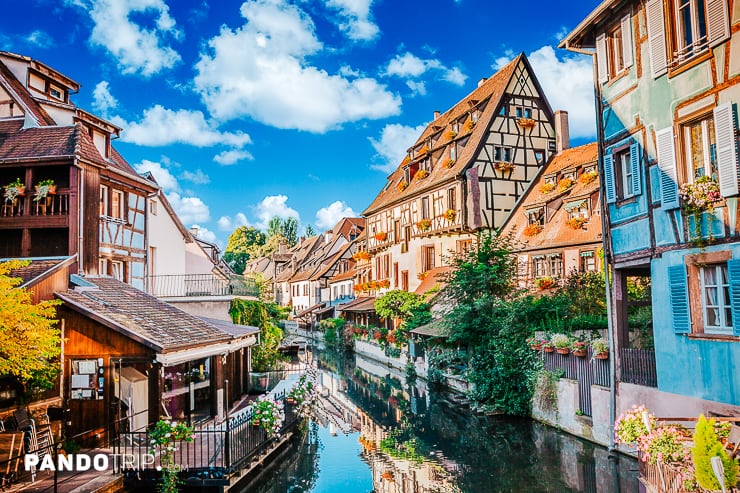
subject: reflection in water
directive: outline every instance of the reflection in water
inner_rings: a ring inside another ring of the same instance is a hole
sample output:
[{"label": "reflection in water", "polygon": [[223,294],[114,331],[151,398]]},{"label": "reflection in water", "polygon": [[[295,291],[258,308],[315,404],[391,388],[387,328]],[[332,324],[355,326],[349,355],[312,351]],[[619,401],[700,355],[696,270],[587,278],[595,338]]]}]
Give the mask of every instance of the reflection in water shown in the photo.
[{"label": "reflection in water", "polygon": [[295,445],[268,478],[261,478],[243,491],[263,493],[304,492],[320,493],[337,492],[415,493],[438,492],[637,492],[637,463],[629,459],[612,457],[602,448],[526,419],[482,416],[461,412],[443,396],[429,390],[422,379],[408,384],[404,376],[387,367],[358,356],[344,359],[324,352],[319,358],[322,391],[321,410],[300,443]]}]

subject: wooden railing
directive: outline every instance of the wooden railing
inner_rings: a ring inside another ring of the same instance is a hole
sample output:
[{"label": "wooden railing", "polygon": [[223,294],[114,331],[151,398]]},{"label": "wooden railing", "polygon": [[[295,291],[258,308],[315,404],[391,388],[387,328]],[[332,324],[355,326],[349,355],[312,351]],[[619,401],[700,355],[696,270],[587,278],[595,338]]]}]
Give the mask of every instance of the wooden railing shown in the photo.
[{"label": "wooden railing", "polygon": [[595,359],[591,348],[587,348],[586,357],[579,357],[572,354],[564,355],[554,352],[541,352],[545,369],[552,372],[559,370],[563,372],[563,377],[574,380],[578,382],[579,410],[584,416],[592,416],[591,385],[608,387],[610,383],[610,369],[608,360]]},{"label": "wooden railing", "polygon": [[34,194],[18,197],[14,200],[6,200],[0,196],[0,215],[6,217],[39,216],[57,216],[69,214],[69,191],[57,191],[57,193],[48,195],[36,201]]},{"label": "wooden railing", "polygon": [[655,350],[641,349],[622,348],[619,350],[620,358],[620,382],[658,388],[655,354]]},{"label": "wooden railing", "polygon": [[647,491],[654,493],[689,493],[685,488],[683,478],[679,470],[672,466],[665,464],[658,464],[652,465],[648,462],[643,460],[639,460],[639,473],[640,481],[647,487]]}]

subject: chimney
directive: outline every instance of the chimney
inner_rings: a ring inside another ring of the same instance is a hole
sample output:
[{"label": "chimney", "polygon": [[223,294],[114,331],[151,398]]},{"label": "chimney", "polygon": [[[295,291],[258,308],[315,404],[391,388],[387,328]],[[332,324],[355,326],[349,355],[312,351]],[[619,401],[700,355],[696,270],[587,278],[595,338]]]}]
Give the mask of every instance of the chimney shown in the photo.
[{"label": "chimney", "polygon": [[327,230],[325,233],[325,243],[327,243],[327,244],[332,240],[333,236],[333,231],[331,230]]},{"label": "chimney", "polygon": [[278,248],[278,253],[281,254],[285,254],[287,250],[287,246],[286,243],[282,242],[280,242]]},{"label": "chimney", "polygon": [[190,229],[190,233],[195,237],[197,238],[199,230],[199,226],[195,225],[192,225]]},{"label": "chimney", "polygon": [[301,236],[299,239],[299,245],[302,245],[306,239],[306,237],[305,236]]},{"label": "chimney", "polygon": [[436,110],[435,110],[433,114],[434,118],[434,120],[438,119],[440,116],[440,111]]},{"label": "chimney", "polygon": [[570,147],[569,136],[568,112],[563,110],[559,110],[555,112],[554,120],[556,139],[556,152],[559,154]]},{"label": "chimney", "polygon": [[478,82],[477,87],[480,87],[486,82],[487,78],[483,77],[485,78],[481,78]]}]

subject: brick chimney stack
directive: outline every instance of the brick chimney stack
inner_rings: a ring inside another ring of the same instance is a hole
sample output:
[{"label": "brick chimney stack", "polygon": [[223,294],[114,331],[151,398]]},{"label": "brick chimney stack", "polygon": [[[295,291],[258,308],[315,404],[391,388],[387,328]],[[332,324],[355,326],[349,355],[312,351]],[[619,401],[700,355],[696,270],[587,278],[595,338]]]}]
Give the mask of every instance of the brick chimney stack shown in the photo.
[{"label": "brick chimney stack", "polygon": [[440,116],[440,111],[434,111],[433,116],[434,116],[434,120],[438,119]]},{"label": "brick chimney stack", "polygon": [[568,112],[563,110],[559,110],[555,112],[554,118],[554,122],[556,138],[556,152],[559,154],[570,147],[569,136],[569,129]]}]

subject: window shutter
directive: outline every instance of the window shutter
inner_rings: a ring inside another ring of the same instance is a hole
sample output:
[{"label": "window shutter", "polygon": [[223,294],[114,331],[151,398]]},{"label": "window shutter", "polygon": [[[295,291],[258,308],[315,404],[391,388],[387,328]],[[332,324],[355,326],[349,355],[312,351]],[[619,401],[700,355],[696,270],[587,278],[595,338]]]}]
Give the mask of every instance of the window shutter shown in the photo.
[{"label": "window shutter", "polygon": [[731,305],[733,325],[733,334],[736,336],[740,336],[740,259],[734,259],[727,262]]},{"label": "window shutter", "polygon": [[605,186],[606,200],[607,203],[612,203],[616,202],[616,195],[614,175],[613,156],[614,155],[608,154],[603,157],[604,174],[603,177]]},{"label": "window shutter", "polygon": [[634,195],[641,195],[641,168],[640,163],[641,163],[639,146],[636,142],[630,145],[630,162],[632,178],[632,187]]},{"label": "window shutter", "polygon": [[608,81],[607,58],[606,42],[606,38],[605,34],[600,34],[596,39],[597,66],[598,76],[598,80],[601,84]]},{"label": "window shutter", "polygon": [[633,37],[631,19],[630,14],[626,14],[621,20],[622,41],[623,61],[625,69],[631,67],[633,63]]},{"label": "window shutter", "polygon": [[663,0],[649,0],[646,5],[648,40],[651,62],[652,74],[653,78],[657,78],[667,72],[667,54],[665,34],[664,9]]},{"label": "window shutter", "polygon": [[706,8],[707,22],[707,31],[709,46],[714,47],[728,39],[730,36],[730,26],[727,0],[707,0]]},{"label": "window shutter", "polygon": [[668,267],[668,276],[671,306],[673,318],[673,328],[675,333],[681,334],[690,333],[691,327],[687,285],[686,270],[684,265],[677,265]]},{"label": "window shutter", "polygon": [[675,209],[679,207],[679,199],[677,179],[677,173],[673,137],[673,128],[669,127],[656,132],[656,141],[658,164],[660,171],[661,199],[661,207],[665,209]]},{"label": "window shutter", "polygon": [[720,192],[725,197],[735,196],[739,194],[738,157],[735,134],[735,122],[733,106],[730,102],[717,106],[714,110],[714,120],[716,133],[717,157]]}]

